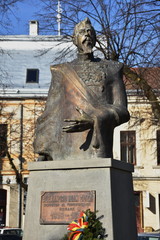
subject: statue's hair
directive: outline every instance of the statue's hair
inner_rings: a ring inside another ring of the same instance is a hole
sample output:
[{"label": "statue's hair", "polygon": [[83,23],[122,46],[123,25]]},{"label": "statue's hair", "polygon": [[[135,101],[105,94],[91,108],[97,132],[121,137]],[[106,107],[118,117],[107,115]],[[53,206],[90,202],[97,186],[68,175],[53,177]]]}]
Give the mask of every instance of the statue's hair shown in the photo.
[{"label": "statue's hair", "polygon": [[76,42],[76,36],[79,31],[79,27],[81,26],[90,25],[91,28],[95,35],[96,36],[95,30],[94,29],[89,18],[88,17],[86,18],[82,21],[75,25],[74,31],[73,34],[73,42],[76,46],[77,45]]}]

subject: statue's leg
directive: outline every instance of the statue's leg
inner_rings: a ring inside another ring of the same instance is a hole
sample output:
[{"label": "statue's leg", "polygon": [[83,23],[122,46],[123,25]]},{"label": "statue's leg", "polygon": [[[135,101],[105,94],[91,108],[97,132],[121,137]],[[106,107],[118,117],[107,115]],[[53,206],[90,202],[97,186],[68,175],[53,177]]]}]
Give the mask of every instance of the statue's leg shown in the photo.
[{"label": "statue's leg", "polygon": [[114,127],[111,122],[110,122],[105,119],[105,120],[101,118],[96,118],[95,124],[94,125],[94,129],[92,142],[92,146],[97,157],[108,158],[113,158],[113,137]]}]

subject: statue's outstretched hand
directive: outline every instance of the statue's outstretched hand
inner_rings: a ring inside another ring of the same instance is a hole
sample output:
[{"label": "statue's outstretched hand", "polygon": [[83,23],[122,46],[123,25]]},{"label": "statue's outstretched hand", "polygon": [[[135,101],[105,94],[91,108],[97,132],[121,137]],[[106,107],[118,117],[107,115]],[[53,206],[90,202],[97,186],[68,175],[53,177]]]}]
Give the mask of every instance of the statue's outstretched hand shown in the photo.
[{"label": "statue's outstretched hand", "polygon": [[64,126],[63,129],[63,131],[69,133],[76,132],[80,132],[93,128],[93,126],[94,122],[92,118],[81,109],[77,107],[76,109],[80,114],[80,118],[78,119],[64,119],[64,122],[71,123],[67,126]]}]

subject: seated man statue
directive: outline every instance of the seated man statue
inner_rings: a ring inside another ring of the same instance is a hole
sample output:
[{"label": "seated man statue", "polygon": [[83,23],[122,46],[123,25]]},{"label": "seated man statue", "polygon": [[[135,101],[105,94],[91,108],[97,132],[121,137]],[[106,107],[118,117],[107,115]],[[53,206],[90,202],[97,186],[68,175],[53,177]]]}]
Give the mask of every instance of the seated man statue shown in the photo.
[{"label": "seated man statue", "polygon": [[79,159],[85,159],[93,157],[108,158],[113,158],[112,148],[113,146],[113,132],[115,127],[123,123],[128,121],[130,117],[127,108],[126,92],[122,78],[123,74],[123,64],[118,62],[94,58],[92,50],[96,43],[96,36],[95,31],[91,24],[90,20],[87,18],[75,26],[73,40],[78,49],[78,58],[70,62],[51,66],[52,80],[44,113],[38,118],[34,144],[35,152],[39,154],[39,160],[64,160],[70,158],[74,160]]}]

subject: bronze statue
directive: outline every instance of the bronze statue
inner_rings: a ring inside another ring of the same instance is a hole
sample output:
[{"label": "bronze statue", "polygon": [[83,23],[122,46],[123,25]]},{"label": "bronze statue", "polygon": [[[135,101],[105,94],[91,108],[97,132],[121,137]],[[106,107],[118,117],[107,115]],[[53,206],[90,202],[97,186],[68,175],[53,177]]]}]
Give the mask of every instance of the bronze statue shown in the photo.
[{"label": "bronze statue", "polygon": [[75,26],[73,40],[78,49],[78,58],[71,62],[51,66],[52,80],[44,113],[39,118],[37,122],[36,135],[34,143],[35,152],[40,154],[39,160],[63,160],[68,158],[77,159],[82,158],[84,159],[93,157],[112,158],[113,156],[112,150],[113,142],[113,132],[115,127],[129,120],[129,113],[127,109],[127,104],[125,88],[122,78],[123,74],[123,64],[118,62],[94,58],[92,50],[96,42],[96,36],[95,31],[91,24],[90,20],[87,18]]}]

